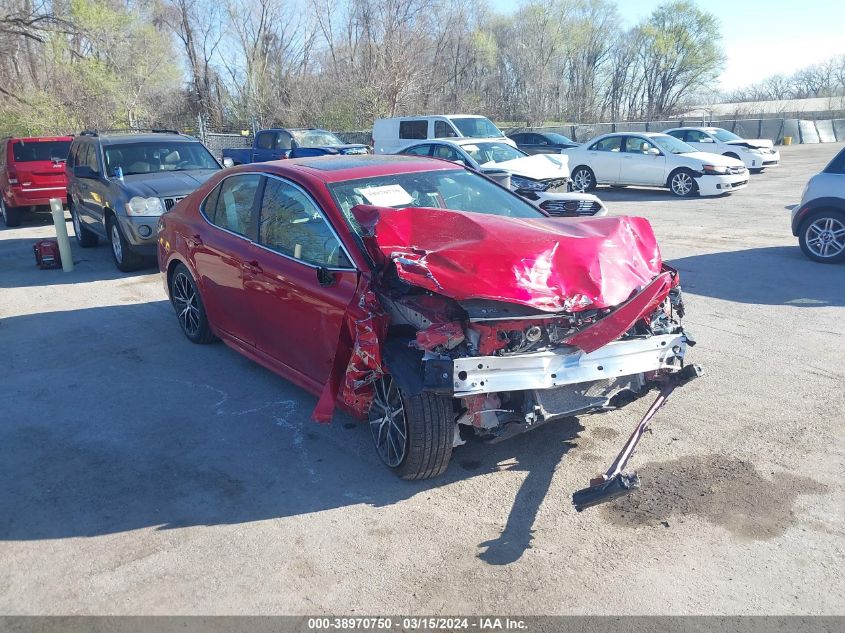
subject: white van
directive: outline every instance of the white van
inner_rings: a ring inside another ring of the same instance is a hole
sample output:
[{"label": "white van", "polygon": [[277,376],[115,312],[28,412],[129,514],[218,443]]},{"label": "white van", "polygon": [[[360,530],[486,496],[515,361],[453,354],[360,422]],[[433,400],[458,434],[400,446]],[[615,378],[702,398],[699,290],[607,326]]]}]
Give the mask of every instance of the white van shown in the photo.
[{"label": "white van", "polygon": [[515,142],[507,137],[485,116],[456,114],[454,115],[433,115],[400,117],[379,119],[374,122],[372,146],[375,154],[393,154],[421,140],[434,139],[463,138],[496,139],[516,148]]}]

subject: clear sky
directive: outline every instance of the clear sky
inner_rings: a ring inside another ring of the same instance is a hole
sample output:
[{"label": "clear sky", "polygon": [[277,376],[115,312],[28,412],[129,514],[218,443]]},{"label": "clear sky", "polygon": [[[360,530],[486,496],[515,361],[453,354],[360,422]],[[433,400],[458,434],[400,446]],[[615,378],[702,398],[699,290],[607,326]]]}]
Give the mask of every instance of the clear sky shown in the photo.
[{"label": "clear sky", "polygon": [[[722,42],[727,58],[721,81],[721,89],[728,90],[743,87],[776,73],[788,74],[803,67],[845,53],[845,0],[695,0],[699,6],[721,18]],[[658,0],[616,0],[626,27],[632,25],[647,15],[662,2]],[[518,0],[487,0],[496,11],[511,13],[522,3]]]}]

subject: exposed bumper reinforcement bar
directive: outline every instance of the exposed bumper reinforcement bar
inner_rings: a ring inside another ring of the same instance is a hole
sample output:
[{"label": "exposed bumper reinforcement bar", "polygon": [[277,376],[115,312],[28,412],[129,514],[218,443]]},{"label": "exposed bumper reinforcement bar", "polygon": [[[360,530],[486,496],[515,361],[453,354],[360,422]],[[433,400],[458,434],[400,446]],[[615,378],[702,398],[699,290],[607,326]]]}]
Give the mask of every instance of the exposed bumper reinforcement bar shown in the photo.
[{"label": "exposed bumper reinforcement bar", "polygon": [[669,368],[677,369],[686,352],[687,338],[682,334],[670,334],[610,343],[589,354],[570,346],[550,351],[500,356],[468,357],[455,359],[453,367],[454,396],[459,398],[484,393],[542,389],[549,389],[565,385],[610,379]]},{"label": "exposed bumper reinforcement bar", "polygon": [[702,375],[703,371],[699,365],[687,365],[682,370],[666,376],[657,398],[645,414],[612,464],[604,474],[591,480],[589,487],[576,491],[572,496],[573,504],[578,512],[590,507],[604,503],[629,493],[640,486],[636,473],[626,474],[622,472],[651,420],[677,386],[678,387]]}]

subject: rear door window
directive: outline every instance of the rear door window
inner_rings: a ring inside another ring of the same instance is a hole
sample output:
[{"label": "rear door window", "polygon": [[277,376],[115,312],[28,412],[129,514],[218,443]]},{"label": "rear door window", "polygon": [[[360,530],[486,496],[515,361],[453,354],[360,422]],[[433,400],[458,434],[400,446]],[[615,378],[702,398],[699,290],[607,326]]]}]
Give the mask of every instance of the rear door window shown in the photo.
[{"label": "rear door window", "polygon": [[428,120],[406,120],[399,123],[399,139],[426,139],[428,130]]},{"label": "rear door window", "polygon": [[412,147],[402,151],[403,154],[421,156],[430,156],[432,146],[428,144],[425,144]]},{"label": "rear door window", "polygon": [[603,151],[620,152],[622,144],[623,137],[619,136],[614,136],[603,139],[593,144],[590,148],[590,150],[597,151]]},{"label": "rear door window", "polygon": [[[254,234],[253,227],[253,214],[261,178],[260,174],[244,174],[229,177],[223,180],[218,187],[213,216],[208,213],[209,209],[206,209],[206,213],[212,223],[219,227],[240,235],[251,238]],[[214,199],[214,193],[208,199]]]}]

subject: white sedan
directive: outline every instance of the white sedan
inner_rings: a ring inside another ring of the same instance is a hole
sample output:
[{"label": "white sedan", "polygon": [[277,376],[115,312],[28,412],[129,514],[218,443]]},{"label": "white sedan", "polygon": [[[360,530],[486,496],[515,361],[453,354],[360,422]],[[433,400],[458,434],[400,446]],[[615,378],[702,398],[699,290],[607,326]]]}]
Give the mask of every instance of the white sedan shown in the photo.
[{"label": "white sedan", "polygon": [[780,162],[780,155],[778,150],[774,148],[773,141],[766,139],[744,139],[729,131],[722,128],[710,127],[684,127],[664,131],[701,151],[720,154],[741,160],[752,173],[760,173],[764,168],[777,167]]},{"label": "white sedan", "polygon": [[529,155],[498,140],[457,138],[425,141],[405,148],[398,153],[410,155],[433,157],[458,163],[497,179],[504,175],[508,186],[519,195],[527,199],[552,216],[601,216],[607,214],[607,209],[597,197],[583,192],[569,192],[569,172],[567,156],[545,154]]},{"label": "white sedan", "polygon": [[675,196],[686,197],[698,194],[704,196],[720,195],[746,187],[748,182],[748,171],[741,161],[720,155],[701,152],[672,136],[658,133],[613,133],[597,137],[575,148],[564,149],[562,153],[569,156],[572,183],[575,190],[592,191],[598,184],[667,187]]}]

